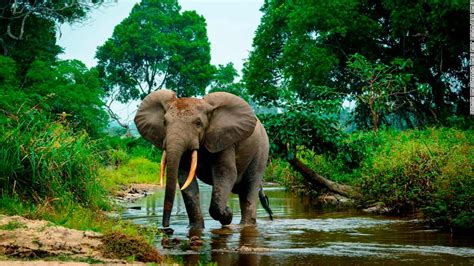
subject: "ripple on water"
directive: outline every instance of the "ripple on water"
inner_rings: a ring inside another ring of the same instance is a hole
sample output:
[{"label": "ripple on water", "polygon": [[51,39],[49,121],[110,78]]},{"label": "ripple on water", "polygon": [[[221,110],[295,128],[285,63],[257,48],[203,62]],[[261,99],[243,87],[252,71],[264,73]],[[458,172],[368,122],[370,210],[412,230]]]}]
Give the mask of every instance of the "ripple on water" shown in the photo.
[{"label": "ripple on water", "polygon": [[324,232],[337,232],[346,231],[350,232],[356,229],[366,228],[370,228],[389,225],[392,224],[405,222],[401,220],[384,220],[359,217],[352,217],[350,218],[339,218],[335,219],[331,218],[321,219],[279,219],[276,222],[272,223],[265,222],[265,228],[273,230],[277,230],[281,229],[297,233],[303,233],[309,230]]},{"label": "ripple on water", "polygon": [[[205,245],[200,252],[175,249],[166,250],[164,254],[175,255],[184,255],[185,261],[194,256],[208,256],[224,265],[239,264],[247,259],[257,264],[261,263],[276,265],[310,263],[314,262],[344,264],[356,262],[366,263],[366,258],[375,263],[382,262],[414,261],[437,264],[451,263],[471,265],[474,258],[473,240],[455,239],[446,234],[424,228],[417,220],[390,219],[351,212],[329,212],[314,208],[306,201],[280,187],[266,187],[265,191],[269,198],[276,220],[270,221],[264,209],[258,204],[256,227],[244,227],[237,225],[222,228],[220,223],[211,219],[205,210],[209,209],[210,195],[210,188],[202,186],[201,206],[204,211],[206,228],[202,233]],[[164,192],[159,190],[156,194],[134,204],[141,205],[141,209],[127,209],[122,216],[140,224],[161,224],[162,203]],[[173,237],[186,238],[188,233],[188,220],[182,200],[177,196],[171,222],[175,232]],[[238,205],[238,198],[234,197],[228,202],[234,213],[234,223],[241,219]]]},{"label": "ripple on water", "polygon": [[278,252],[286,253],[313,254],[332,256],[365,257],[374,257],[397,258],[412,254],[430,256],[443,254],[470,258],[474,258],[474,249],[470,248],[466,248],[443,246],[426,246],[404,245],[390,245],[374,243],[337,242],[329,242],[325,245],[314,247],[283,249],[278,249]]}]

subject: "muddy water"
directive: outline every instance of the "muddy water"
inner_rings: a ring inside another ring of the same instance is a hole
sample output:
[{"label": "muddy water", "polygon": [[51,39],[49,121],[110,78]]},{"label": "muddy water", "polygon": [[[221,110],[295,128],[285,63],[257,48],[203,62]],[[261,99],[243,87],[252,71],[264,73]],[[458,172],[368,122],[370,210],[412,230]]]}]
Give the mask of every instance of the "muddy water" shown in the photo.
[{"label": "muddy water", "polygon": [[[390,219],[385,217],[373,216],[353,211],[338,212],[316,208],[308,201],[279,187],[266,187],[265,191],[269,198],[271,207],[275,215],[275,221],[270,221],[264,209],[259,205],[258,214],[258,223],[256,227],[243,227],[236,224],[240,221],[240,211],[237,197],[233,197],[229,203],[234,212],[233,226],[223,228],[208,215],[211,187],[201,184],[201,204],[205,217],[205,228],[202,234],[205,244],[199,251],[183,251],[179,248],[165,249],[164,252],[187,264],[194,264],[206,262],[216,262],[220,265],[303,265],[326,264],[330,265],[363,264],[382,264],[459,265],[474,265],[474,240],[471,235],[466,235],[453,237],[449,234],[427,229],[419,221],[404,219]],[[123,218],[130,219],[139,224],[161,224],[161,219],[164,190],[161,190],[137,202],[129,204],[123,214]],[[173,237],[185,239],[188,234],[188,221],[182,198],[177,195],[171,220],[171,226],[175,231]],[[155,244],[161,248],[161,242]]]}]

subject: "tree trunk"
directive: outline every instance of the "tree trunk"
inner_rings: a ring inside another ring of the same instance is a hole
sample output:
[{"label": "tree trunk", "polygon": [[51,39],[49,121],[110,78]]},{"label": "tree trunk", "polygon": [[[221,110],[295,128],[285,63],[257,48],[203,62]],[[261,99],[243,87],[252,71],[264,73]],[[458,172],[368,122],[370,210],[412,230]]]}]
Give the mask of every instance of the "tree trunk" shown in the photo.
[{"label": "tree trunk", "polygon": [[353,198],[360,198],[361,196],[358,190],[354,187],[337,183],[326,178],[317,173],[308,167],[295,156],[294,158],[288,161],[293,168],[302,174],[304,178],[314,185],[319,188],[326,188],[332,192],[339,194],[346,197]]}]

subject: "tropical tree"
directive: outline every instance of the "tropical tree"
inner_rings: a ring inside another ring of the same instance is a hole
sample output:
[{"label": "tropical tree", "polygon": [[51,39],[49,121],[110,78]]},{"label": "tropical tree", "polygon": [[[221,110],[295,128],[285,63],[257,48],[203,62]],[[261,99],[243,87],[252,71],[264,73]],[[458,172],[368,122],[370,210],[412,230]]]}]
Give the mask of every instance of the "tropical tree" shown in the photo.
[{"label": "tropical tree", "polygon": [[[469,5],[467,0],[463,1],[358,1],[351,0],[319,1],[304,0],[300,1],[267,0],[261,9],[263,16],[255,36],[251,53],[244,69],[243,79],[250,93],[261,102],[277,102],[283,94],[282,90],[289,90],[296,93],[304,100],[322,99],[328,97],[328,88],[335,88],[342,98],[358,89],[347,65],[351,55],[362,52],[369,62],[379,62],[388,65],[397,58],[412,60],[411,72],[416,79],[412,79],[407,85],[412,105],[404,105],[396,111],[402,119],[416,118],[417,123],[443,122],[452,115],[468,116],[468,43]],[[356,119],[365,120],[369,106],[365,105],[357,109]],[[416,90],[417,83],[428,84],[431,90],[426,93]]]},{"label": "tropical tree", "polygon": [[88,11],[102,4],[103,0],[85,1],[55,0],[57,1],[40,0],[30,1],[7,0],[0,2],[0,51],[2,55],[9,56],[13,58],[16,62],[20,75],[24,75],[29,65],[35,60],[54,61],[56,57],[63,50],[56,43],[57,26],[63,23],[71,23],[79,21],[85,18]]},{"label": "tropical tree", "polygon": [[239,76],[238,72],[234,67],[233,63],[229,63],[225,65],[218,65],[218,66],[213,76],[212,80],[210,84],[210,88],[209,92],[214,92],[221,91],[228,92],[241,97],[249,101],[249,97],[244,85],[242,82],[236,80]]},{"label": "tropical tree", "polygon": [[203,94],[205,87],[209,84],[213,71],[210,61],[210,47],[207,36],[205,19],[194,11],[181,12],[177,0],[145,0],[135,5],[128,17],[115,27],[112,37],[108,39],[104,45],[98,47],[96,55],[99,62],[98,66],[105,78],[107,91],[111,93],[115,90],[121,91],[116,99],[122,102],[143,98],[151,92],[165,87],[176,91],[179,96]]},{"label": "tropical tree", "polygon": [[60,120],[68,123],[71,128],[77,131],[84,130],[90,135],[98,137],[108,123],[107,115],[103,108],[102,98],[104,93],[100,86],[97,69],[89,69],[81,62],[77,60],[58,61],[53,63],[36,60],[30,66],[21,84],[18,79],[17,68],[15,61],[8,57],[0,56],[0,62],[3,66],[0,72],[0,84],[2,88],[0,104],[0,124],[3,118],[16,116],[20,109],[26,110],[31,109],[39,109],[45,118],[54,121]]},{"label": "tropical tree", "polygon": [[389,66],[379,61],[373,63],[368,61],[363,55],[355,54],[349,59],[348,66],[349,71],[355,76],[355,79],[359,79],[359,83],[354,84],[354,88],[349,95],[355,100],[357,105],[368,105],[370,110],[371,124],[374,133],[377,134],[381,116],[394,112],[406,104],[410,104],[411,102],[407,95],[416,90],[427,92],[430,86],[424,84],[418,84],[418,88],[411,90],[407,90],[407,86],[414,76],[406,72],[408,68],[412,66],[412,60],[395,59]]},{"label": "tropical tree", "polygon": [[[106,106],[110,107],[111,103],[115,101],[126,103],[132,100],[142,99],[151,92],[165,87],[176,91],[178,96],[203,95],[212,77],[214,69],[210,62],[210,46],[207,35],[205,19],[194,11],[187,11],[181,12],[181,8],[176,0],[144,0],[134,6],[129,16],[115,27],[112,37],[97,49],[96,57],[108,100]],[[120,122],[119,117],[108,107],[109,115],[120,123],[123,127],[128,128],[126,123]]]}]

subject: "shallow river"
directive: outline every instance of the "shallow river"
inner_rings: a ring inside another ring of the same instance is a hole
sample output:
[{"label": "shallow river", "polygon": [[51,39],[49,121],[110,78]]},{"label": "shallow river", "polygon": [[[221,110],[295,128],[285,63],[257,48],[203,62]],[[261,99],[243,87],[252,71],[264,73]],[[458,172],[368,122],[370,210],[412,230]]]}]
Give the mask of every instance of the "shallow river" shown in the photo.
[{"label": "shallow river", "polygon": [[[239,227],[240,214],[238,197],[233,196],[229,203],[234,212],[233,225],[224,228],[209,216],[208,211],[210,201],[211,187],[201,183],[201,205],[205,218],[206,229],[202,232],[204,244],[200,251],[183,251],[179,248],[165,249],[163,253],[173,256],[179,261],[189,264],[216,262],[220,265],[303,265],[326,264],[330,265],[365,264],[382,264],[457,265],[474,265],[474,239],[467,235],[453,237],[449,234],[427,229],[419,221],[404,219],[392,219],[384,217],[368,215],[360,212],[323,210],[315,207],[303,197],[298,196],[279,187],[269,187],[263,188],[270,200],[270,205],[276,218],[271,222],[267,214],[260,204],[257,212],[258,222],[256,227]],[[136,202],[127,204],[122,217],[139,224],[161,224],[161,220],[164,191],[163,189]],[[175,231],[173,236],[186,240],[188,220],[182,199],[178,191],[171,219],[171,226]],[[157,246],[161,248],[161,242],[156,242]]]}]

